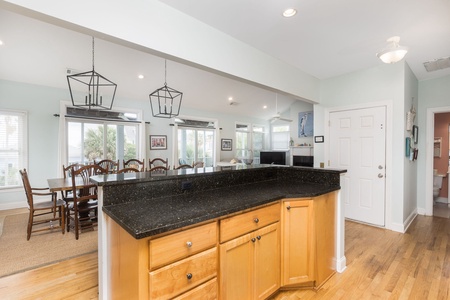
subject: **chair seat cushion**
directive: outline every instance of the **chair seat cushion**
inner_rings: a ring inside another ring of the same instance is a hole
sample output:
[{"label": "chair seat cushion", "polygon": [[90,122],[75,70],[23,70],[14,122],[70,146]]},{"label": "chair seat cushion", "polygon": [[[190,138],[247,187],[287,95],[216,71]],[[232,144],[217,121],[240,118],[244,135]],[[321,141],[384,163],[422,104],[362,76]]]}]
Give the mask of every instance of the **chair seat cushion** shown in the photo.
[{"label": "chair seat cushion", "polygon": [[[48,209],[53,207],[54,205],[53,201],[45,201],[41,202],[35,202],[33,205],[35,209]],[[65,204],[65,202],[63,200],[59,199],[56,202],[56,206],[64,206]]]}]

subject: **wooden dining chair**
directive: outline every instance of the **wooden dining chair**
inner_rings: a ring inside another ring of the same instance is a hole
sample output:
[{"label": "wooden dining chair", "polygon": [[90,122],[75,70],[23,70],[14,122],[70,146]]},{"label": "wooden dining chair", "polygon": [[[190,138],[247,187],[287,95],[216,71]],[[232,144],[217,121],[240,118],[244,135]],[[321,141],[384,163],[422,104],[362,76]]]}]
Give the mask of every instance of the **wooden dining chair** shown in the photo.
[{"label": "wooden dining chair", "polygon": [[119,168],[119,160],[116,161],[108,159],[104,159],[97,162],[95,162],[95,164],[100,166],[101,168],[106,169],[108,173],[115,173]]},{"label": "wooden dining chair", "polygon": [[[67,166],[67,167],[63,164],[62,169],[63,167],[63,177],[66,179],[72,177],[72,171],[73,169],[76,170],[86,165],[79,163],[75,163]],[[64,191],[61,191],[62,199],[67,202],[72,201],[73,201],[72,190],[66,191],[68,190]]]},{"label": "wooden dining chair", "polygon": [[166,158],[165,160],[161,158],[156,158],[152,160],[149,159],[149,169],[151,170],[152,168],[161,166],[165,168],[165,170],[169,170],[168,159]]},{"label": "wooden dining chair", "polygon": [[123,168],[117,171],[116,174],[127,173],[140,172],[140,170],[133,167],[126,167],[128,168]]},{"label": "wooden dining chair", "polygon": [[130,167],[135,168],[141,171],[142,173],[145,169],[145,160],[143,159],[142,161],[137,159],[130,159],[126,161],[124,159],[123,162],[123,168],[127,168]]},{"label": "wooden dining chair", "polygon": [[198,162],[194,162],[192,166],[194,168],[203,168],[204,166],[204,162],[200,161],[196,161]]},{"label": "wooden dining chair", "polygon": [[[97,223],[97,210],[98,206],[97,195],[97,184],[90,182],[90,177],[95,175],[104,174],[108,174],[107,170],[95,164],[93,165],[87,165],[77,170],[72,170],[72,181],[73,201],[69,206],[67,210],[67,229],[68,233],[73,227],[75,233],[75,237],[78,241],[79,233],[86,229],[94,227]],[[82,187],[79,189],[79,180],[82,179]]]},{"label": "wooden dining chair", "polygon": [[164,166],[156,166],[154,167],[149,170],[148,171],[152,173],[167,174],[165,173],[169,170]]},{"label": "wooden dining chair", "polygon": [[179,166],[174,168],[174,170],[183,169],[193,168],[194,167],[188,164],[181,164],[183,165],[179,165]]},{"label": "wooden dining chair", "polygon": [[[65,233],[65,203],[62,199],[57,199],[57,194],[54,192],[50,192],[49,188],[33,188],[31,187],[26,169],[20,170],[19,171],[21,175],[26,196],[29,211],[29,215],[27,229],[27,240],[31,238],[31,233],[47,230],[51,230],[60,227],[63,234]],[[39,228],[33,230],[33,226],[46,223],[49,225],[45,227],[40,226]],[[35,202],[35,197],[38,198],[43,199],[43,197],[50,198],[50,200],[44,201],[40,200]],[[59,222],[56,226],[52,222]],[[38,216],[38,220],[34,218]]]}]

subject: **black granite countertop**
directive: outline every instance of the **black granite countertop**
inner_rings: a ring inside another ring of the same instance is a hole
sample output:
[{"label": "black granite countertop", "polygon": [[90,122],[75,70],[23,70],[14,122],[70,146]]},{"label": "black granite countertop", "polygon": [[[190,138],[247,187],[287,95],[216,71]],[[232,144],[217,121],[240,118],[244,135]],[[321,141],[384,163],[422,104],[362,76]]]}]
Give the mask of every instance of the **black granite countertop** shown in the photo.
[{"label": "black granite countertop", "polygon": [[223,217],[247,209],[270,203],[283,198],[314,197],[340,189],[340,185],[332,185],[313,183],[300,183],[296,181],[282,180],[268,180],[270,181],[259,182],[190,193],[183,194],[109,205],[103,207],[103,211],[134,237],[139,239],[167,232],[198,223]]}]

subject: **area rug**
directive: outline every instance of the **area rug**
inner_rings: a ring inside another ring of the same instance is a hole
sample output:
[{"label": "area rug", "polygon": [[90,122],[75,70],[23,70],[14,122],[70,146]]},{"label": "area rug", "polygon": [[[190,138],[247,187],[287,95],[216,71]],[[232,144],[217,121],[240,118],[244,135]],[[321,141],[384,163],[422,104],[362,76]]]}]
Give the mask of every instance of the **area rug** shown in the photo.
[{"label": "area rug", "polygon": [[95,230],[81,233],[78,240],[75,239],[75,235],[73,231],[62,234],[60,228],[48,231],[33,233],[29,241],[27,241],[26,236],[28,218],[28,214],[18,214],[14,215],[7,215],[3,223],[3,231],[0,237],[0,277],[6,276],[53,263],[95,251],[97,251],[97,241],[98,233],[96,229]]}]

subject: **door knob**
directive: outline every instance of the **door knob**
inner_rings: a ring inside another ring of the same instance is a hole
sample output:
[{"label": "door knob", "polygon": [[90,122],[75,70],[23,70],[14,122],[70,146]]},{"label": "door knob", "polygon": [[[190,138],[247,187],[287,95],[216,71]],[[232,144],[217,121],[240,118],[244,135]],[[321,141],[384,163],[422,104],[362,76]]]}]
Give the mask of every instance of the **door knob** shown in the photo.
[{"label": "door knob", "polygon": [[378,178],[383,178],[384,177],[383,174],[379,173],[378,176]]},{"label": "door knob", "polygon": [[383,167],[384,166],[380,165],[379,164],[378,169],[382,170],[380,169],[383,169]]}]

